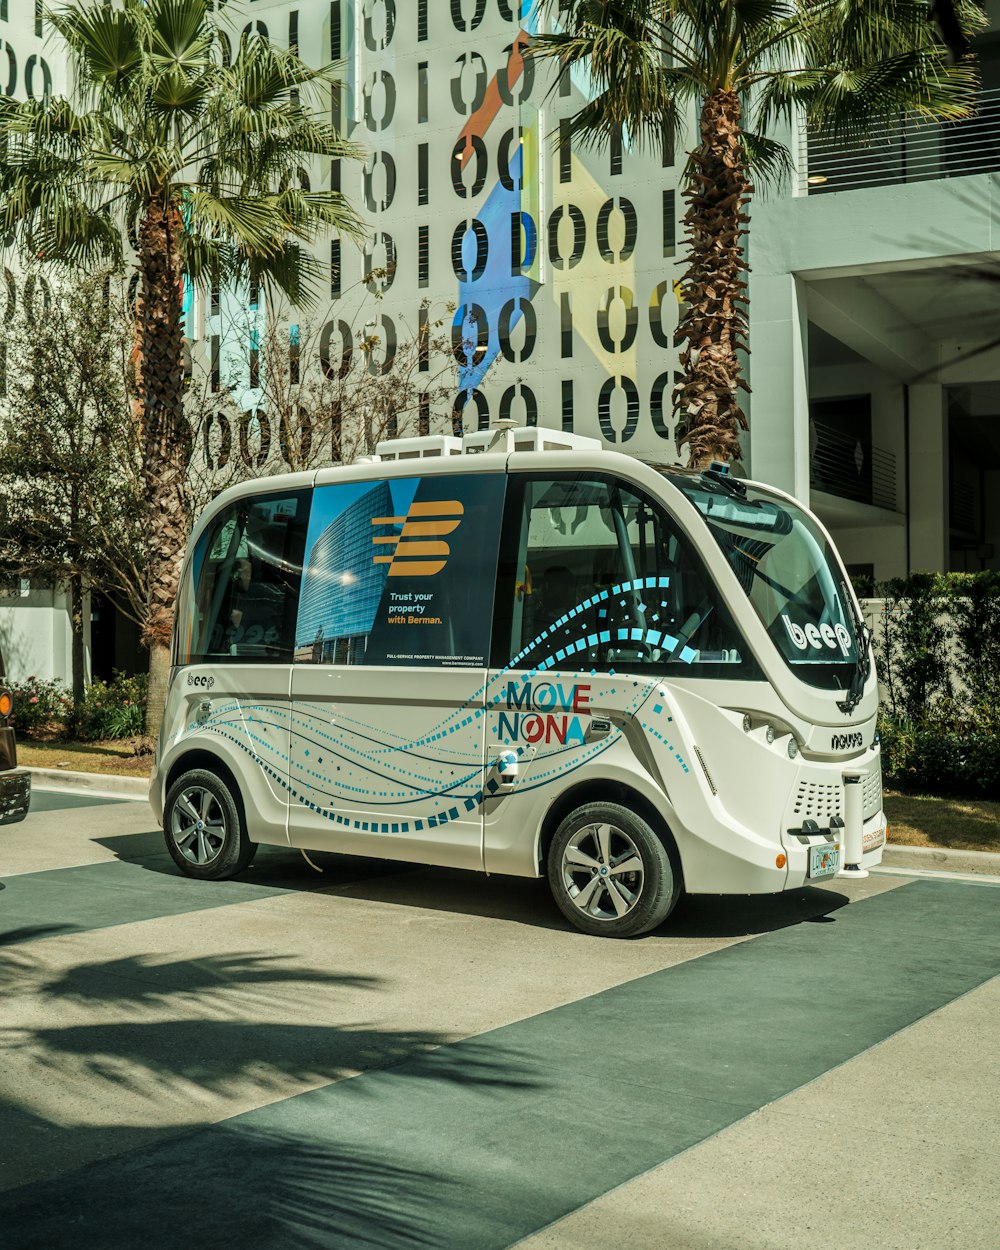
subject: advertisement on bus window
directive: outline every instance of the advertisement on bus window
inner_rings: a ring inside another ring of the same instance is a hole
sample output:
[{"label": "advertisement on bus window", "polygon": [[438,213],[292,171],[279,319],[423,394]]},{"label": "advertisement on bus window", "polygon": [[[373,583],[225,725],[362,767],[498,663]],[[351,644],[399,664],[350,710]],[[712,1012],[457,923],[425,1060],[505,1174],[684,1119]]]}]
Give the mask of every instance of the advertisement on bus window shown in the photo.
[{"label": "advertisement on bus window", "polygon": [[304,571],[296,632],[295,658],[298,663],[421,666],[486,667],[488,654],[504,483],[503,474],[466,475],[451,477],[435,476],[325,485],[315,489],[306,544]]}]

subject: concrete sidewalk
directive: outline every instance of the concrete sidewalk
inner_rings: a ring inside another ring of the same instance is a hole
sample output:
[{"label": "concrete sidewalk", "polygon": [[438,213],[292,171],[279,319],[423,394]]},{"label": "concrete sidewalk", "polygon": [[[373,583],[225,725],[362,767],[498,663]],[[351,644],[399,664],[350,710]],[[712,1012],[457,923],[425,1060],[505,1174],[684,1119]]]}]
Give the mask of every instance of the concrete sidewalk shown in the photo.
[{"label": "concrete sidewalk", "polygon": [[566,927],[542,883],[319,854],[317,874],[294,852],[263,848],[251,868],[232,883],[196,882],[178,875],[146,805],[40,791],[38,808],[0,839],[0,974],[5,1026],[0,1037],[0,1139],[18,1147],[0,1155],[0,1229],[10,1250],[173,1250],[187,1246],[497,1250],[521,1243],[539,1250],[862,1250],[991,1250],[1000,1212],[995,1182],[1000,1044],[995,1026],[1000,958],[997,886],[884,874],[763,898],[686,898],[663,930],[629,943],[587,938]]}]

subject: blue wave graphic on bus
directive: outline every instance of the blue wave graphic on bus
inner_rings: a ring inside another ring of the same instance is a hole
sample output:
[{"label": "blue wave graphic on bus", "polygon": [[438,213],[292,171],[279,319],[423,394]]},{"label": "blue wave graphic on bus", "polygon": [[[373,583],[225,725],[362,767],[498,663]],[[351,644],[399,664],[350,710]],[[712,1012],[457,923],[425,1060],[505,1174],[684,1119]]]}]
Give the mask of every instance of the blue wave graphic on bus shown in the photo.
[{"label": "blue wave graphic on bus", "polygon": [[[417,833],[462,819],[498,791],[498,782],[484,771],[482,719],[523,704],[523,694],[510,695],[514,683],[527,684],[541,676],[547,679],[555,663],[600,643],[617,640],[677,650],[680,640],[655,627],[653,604],[635,603],[629,606],[651,618],[650,628],[632,626],[567,635],[589,610],[600,614],[605,604],[628,595],[667,587],[668,578],[645,577],[618,583],[576,605],[525,645],[505,668],[474,690],[463,704],[413,738],[339,713],[331,725],[329,707],[299,702],[294,709],[268,703],[241,706],[237,700],[214,711],[207,720],[192,722],[188,732],[213,732],[255,759],[268,777],[287,792],[295,803],[348,830],[400,834]],[[655,701],[651,696],[661,688],[662,677],[638,678],[610,669],[588,675],[613,678],[617,683],[601,691],[601,709],[613,709],[625,720],[634,717],[641,728],[663,746],[685,774],[690,769],[670,738],[672,720],[663,691]],[[575,734],[542,753],[532,753],[532,769],[514,793],[533,791],[571,773],[618,743],[623,730],[613,725],[609,734],[589,743],[583,733]],[[430,801],[440,804],[432,814],[404,820],[367,821],[342,814],[337,808],[344,805],[397,808]],[[587,672],[561,672],[567,683],[587,681]],[[521,759],[528,755],[528,747],[512,741],[507,746]],[[696,654],[684,646],[674,658],[690,664]],[[338,779],[334,771],[347,766],[353,780]],[[447,767],[457,774],[443,785],[441,773]],[[530,668],[523,667],[533,652],[540,655]]]}]

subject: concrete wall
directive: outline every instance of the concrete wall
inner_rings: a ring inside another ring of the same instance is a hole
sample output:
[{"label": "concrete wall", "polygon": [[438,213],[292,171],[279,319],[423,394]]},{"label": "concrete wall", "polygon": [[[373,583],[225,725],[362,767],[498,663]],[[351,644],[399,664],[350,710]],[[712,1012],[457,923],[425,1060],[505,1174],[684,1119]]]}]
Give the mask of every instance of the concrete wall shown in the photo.
[{"label": "concrete wall", "polygon": [[33,676],[43,679],[57,678],[69,684],[71,677],[71,636],[68,595],[64,592],[32,587],[27,594],[16,591],[0,600],[0,642],[7,679],[18,682]]}]

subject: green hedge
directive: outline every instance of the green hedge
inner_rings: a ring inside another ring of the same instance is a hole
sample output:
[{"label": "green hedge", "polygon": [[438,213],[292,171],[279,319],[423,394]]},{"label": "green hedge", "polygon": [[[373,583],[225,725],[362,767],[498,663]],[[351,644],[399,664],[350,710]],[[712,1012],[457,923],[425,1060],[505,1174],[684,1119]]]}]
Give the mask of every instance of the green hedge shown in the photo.
[{"label": "green hedge", "polygon": [[1000,572],[973,574],[916,574],[866,588],[867,594],[883,600],[880,617],[876,620],[875,654],[882,691],[880,726],[883,744],[883,772],[890,785],[924,792],[979,798],[1000,798]]},{"label": "green hedge", "polygon": [[1000,734],[984,732],[959,732],[934,727],[920,728],[909,722],[899,722],[883,715],[880,719],[883,777],[893,788],[945,796],[986,799],[1000,799]]},{"label": "green hedge", "polygon": [[97,679],[88,687],[83,702],[74,709],[69,687],[57,680],[42,680],[33,676],[24,681],[10,686],[14,699],[13,724],[20,737],[47,740],[69,738],[86,741],[135,737],[143,734],[148,677],[144,674],[129,676],[116,671],[110,684]]}]

